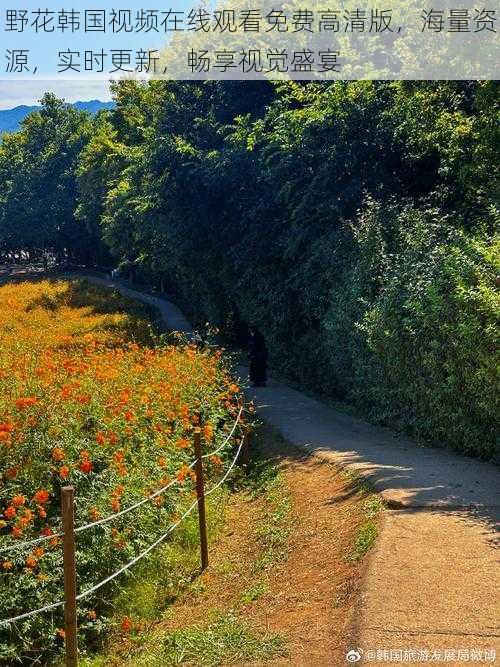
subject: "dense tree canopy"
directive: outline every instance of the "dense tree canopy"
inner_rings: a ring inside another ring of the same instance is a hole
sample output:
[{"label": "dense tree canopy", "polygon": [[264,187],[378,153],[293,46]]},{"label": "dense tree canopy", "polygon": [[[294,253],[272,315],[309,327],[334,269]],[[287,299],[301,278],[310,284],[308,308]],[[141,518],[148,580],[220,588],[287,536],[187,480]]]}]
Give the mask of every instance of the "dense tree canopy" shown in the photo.
[{"label": "dense tree canopy", "polygon": [[89,246],[85,228],[77,224],[74,216],[77,192],[75,173],[77,162],[82,150],[91,136],[91,124],[88,114],[77,110],[48,93],[42,100],[42,109],[38,112],[30,114],[23,122],[21,131],[4,136],[0,148],[0,252],[25,251],[36,255],[45,252],[61,256],[68,254],[85,254],[85,248]]},{"label": "dense tree canopy", "polygon": [[0,242],[4,248],[43,246],[77,255],[83,234],[100,262],[103,239],[116,261],[133,267],[145,280],[168,286],[195,320],[217,322],[232,336],[241,338],[249,324],[257,325],[267,339],[273,367],[317,391],[354,402],[372,418],[408,429],[416,435],[488,457],[494,452],[495,392],[497,385],[494,356],[499,301],[495,285],[498,268],[498,83],[492,82],[341,82],[330,83],[206,82],[152,82],[147,85],[129,81],[114,85],[116,109],[91,121],[49,97],[42,111],[26,121],[20,133],[5,138],[0,150]]}]

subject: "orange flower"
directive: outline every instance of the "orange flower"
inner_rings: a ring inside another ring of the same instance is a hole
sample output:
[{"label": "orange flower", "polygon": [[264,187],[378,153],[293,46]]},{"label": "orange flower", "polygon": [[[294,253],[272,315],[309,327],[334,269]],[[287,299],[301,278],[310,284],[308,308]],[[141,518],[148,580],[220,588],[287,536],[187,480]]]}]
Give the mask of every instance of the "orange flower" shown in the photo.
[{"label": "orange flower", "polygon": [[87,459],[83,459],[80,463],[78,467],[83,473],[88,474],[93,470],[93,465],[91,461]]},{"label": "orange flower", "polygon": [[19,410],[24,410],[38,403],[38,398],[34,397],[20,397],[22,398],[18,398],[15,402],[16,408]]},{"label": "orange flower", "polygon": [[205,440],[210,440],[213,438],[214,430],[213,426],[210,424],[206,424],[203,428],[203,436]]},{"label": "orange flower", "polygon": [[16,516],[17,512],[15,508],[16,507],[10,506],[5,510],[4,515],[6,519],[12,519]]},{"label": "orange flower", "polygon": [[233,383],[234,384],[230,384],[229,389],[228,388],[229,393],[233,393],[234,394],[239,392],[240,390],[239,386]]},{"label": "orange flower", "polygon": [[101,516],[97,508],[93,507],[91,509],[90,507],[89,514],[90,518],[94,521],[97,521],[100,517]]},{"label": "orange flower", "polygon": [[97,614],[95,610],[89,610],[86,615],[88,620],[96,620],[97,616]]},{"label": "orange flower", "polygon": [[26,559],[26,566],[29,568],[33,568],[37,566],[38,562],[36,558],[32,555],[29,555]]},{"label": "orange flower", "polygon": [[66,479],[69,477],[70,471],[70,469],[66,464],[59,469],[59,475],[61,479]]},{"label": "orange flower", "polygon": [[122,619],[120,628],[121,626],[122,631],[126,632],[130,632],[131,631],[133,626],[132,623],[131,619],[126,616]]},{"label": "orange flower", "polygon": [[118,463],[123,463],[124,459],[124,456],[123,451],[120,450],[115,452],[113,457],[115,462]]},{"label": "orange flower", "polygon": [[63,449],[59,447],[55,447],[52,451],[52,459],[57,462],[63,461],[65,454]]},{"label": "orange flower", "polygon": [[176,443],[179,448],[184,449],[188,448],[190,444],[190,442],[189,440],[185,438],[181,438]]},{"label": "orange flower", "polygon": [[118,441],[118,437],[116,433],[112,432],[110,432],[108,436],[109,443],[112,444],[116,444]]},{"label": "orange flower", "polygon": [[61,390],[60,394],[63,399],[64,400],[68,400],[72,395],[72,388],[68,386],[66,386]]},{"label": "orange flower", "polygon": [[23,509],[24,519],[25,521],[30,522],[33,520],[33,513],[29,508],[25,508]]},{"label": "orange flower", "polygon": [[104,445],[106,441],[106,438],[104,433],[100,431],[96,433],[96,440],[97,444],[102,445]]},{"label": "orange flower", "polygon": [[167,460],[163,457],[159,457],[158,461],[158,465],[163,468],[167,466]]},{"label": "orange flower", "polygon": [[135,415],[133,411],[132,411],[129,410],[124,413],[124,417],[126,421],[131,422],[135,420]]},{"label": "orange flower", "polygon": [[119,500],[115,498],[113,498],[111,502],[111,506],[114,512],[118,512],[120,509],[120,505],[121,507]]},{"label": "orange flower", "polygon": [[44,554],[44,549],[40,547],[39,547],[33,550],[33,556],[38,559],[40,559]]},{"label": "orange flower", "polygon": [[179,471],[178,470],[177,477],[178,481],[182,482],[189,476],[192,480],[195,476],[195,475],[193,471],[187,465],[183,465]]},{"label": "orange flower", "polygon": [[2,563],[2,568],[5,570],[10,570],[13,568],[13,564],[12,561],[7,560]]},{"label": "orange flower", "polygon": [[121,404],[125,404],[129,401],[131,394],[131,390],[128,388],[126,388],[120,392],[119,396],[119,400]]},{"label": "orange flower", "polygon": [[25,496],[24,496],[20,494],[13,497],[11,502],[14,507],[19,507],[25,504],[26,500]]},{"label": "orange flower", "polygon": [[5,432],[9,433],[13,431],[14,430],[14,426],[13,423],[9,422],[4,422],[0,423],[0,432]]},{"label": "orange flower", "polygon": [[43,490],[38,490],[35,494],[33,498],[33,501],[37,503],[42,504],[49,502],[50,496],[49,492],[46,490],[41,489]]},{"label": "orange flower", "polygon": [[5,472],[5,475],[7,479],[14,479],[16,476],[17,478],[18,470],[16,467],[10,467],[12,468],[8,468]]}]

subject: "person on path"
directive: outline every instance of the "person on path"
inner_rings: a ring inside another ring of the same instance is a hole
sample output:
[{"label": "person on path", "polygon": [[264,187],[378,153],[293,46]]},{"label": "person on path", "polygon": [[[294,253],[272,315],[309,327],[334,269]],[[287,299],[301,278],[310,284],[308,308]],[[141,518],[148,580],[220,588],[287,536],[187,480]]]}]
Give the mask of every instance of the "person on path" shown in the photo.
[{"label": "person on path", "polygon": [[264,337],[255,327],[250,327],[249,344],[250,370],[250,379],[254,387],[261,387],[266,385],[267,379],[267,359],[268,355]]}]

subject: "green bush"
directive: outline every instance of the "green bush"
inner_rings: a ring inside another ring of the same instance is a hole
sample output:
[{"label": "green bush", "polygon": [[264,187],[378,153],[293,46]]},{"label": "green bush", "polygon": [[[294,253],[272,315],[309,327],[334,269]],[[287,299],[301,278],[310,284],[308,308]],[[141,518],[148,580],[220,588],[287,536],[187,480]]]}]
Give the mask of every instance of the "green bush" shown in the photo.
[{"label": "green bush", "polygon": [[500,305],[495,283],[499,268],[500,245],[497,238],[494,242],[472,238],[453,228],[434,211],[423,212],[407,206],[399,215],[392,207],[384,208],[371,204],[352,233],[355,247],[350,265],[336,289],[325,322],[331,354],[331,369],[335,376],[345,378],[342,384],[347,396],[383,423],[394,424],[428,440],[449,445],[466,453],[488,458],[495,453],[496,398],[498,387],[496,344]]}]

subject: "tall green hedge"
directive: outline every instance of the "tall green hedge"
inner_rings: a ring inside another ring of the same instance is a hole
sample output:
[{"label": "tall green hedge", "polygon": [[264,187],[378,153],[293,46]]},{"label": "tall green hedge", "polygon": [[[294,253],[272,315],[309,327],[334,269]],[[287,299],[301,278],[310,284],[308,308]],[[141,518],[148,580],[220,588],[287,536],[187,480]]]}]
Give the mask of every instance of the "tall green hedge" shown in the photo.
[{"label": "tall green hedge", "polygon": [[423,212],[408,208],[399,214],[371,205],[352,234],[354,247],[351,262],[333,293],[331,304],[324,321],[326,335],[325,358],[330,360],[332,377],[337,378],[345,395],[377,420],[409,430],[415,435],[451,446],[466,453],[488,458],[495,453],[499,380],[497,347],[500,311],[500,300],[496,282],[499,271],[500,245],[498,237],[487,242],[473,239],[443,222],[435,212]]}]

